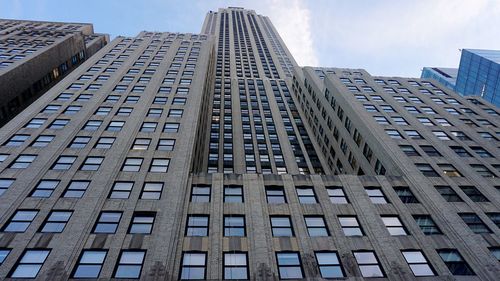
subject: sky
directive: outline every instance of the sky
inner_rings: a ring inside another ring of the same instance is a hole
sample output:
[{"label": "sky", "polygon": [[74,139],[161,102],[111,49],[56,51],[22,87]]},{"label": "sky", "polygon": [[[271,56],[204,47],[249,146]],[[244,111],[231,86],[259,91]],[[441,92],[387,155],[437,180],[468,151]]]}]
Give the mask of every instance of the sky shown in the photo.
[{"label": "sky", "polygon": [[206,13],[222,7],[235,6],[251,9],[270,18],[299,65],[308,66],[363,68],[373,75],[390,76],[419,77],[423,66],[458,67],[461,48],[500,49],[500,0],[285,0],[109,0],[0,0],[0,18],[93,23],[95,32],[108,33],[112,38],[119,35],[134,36],[142,30],[199,33]]}]

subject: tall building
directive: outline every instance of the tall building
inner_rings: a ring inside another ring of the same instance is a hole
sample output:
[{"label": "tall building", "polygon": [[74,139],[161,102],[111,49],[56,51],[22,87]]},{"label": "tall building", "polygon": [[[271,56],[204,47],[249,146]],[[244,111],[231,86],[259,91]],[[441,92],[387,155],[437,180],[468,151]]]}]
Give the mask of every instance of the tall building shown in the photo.
[{"label": "tall building", "polygon": [[108,35],[94,33],[92,24],[30,21],[0,19],[0,93],[0,127],[6,123],[46,91],[79,65],[87,58],[91,56],[104,46],[109,40]]},{"label": "tall building", "polygon": [[424,67],[422,71],[421,78],[424,79],[434,79],[443,85],[450,89],[454,90],[458,73],[458,68],[454,68],[432,67]]},{"label": "tall building", "polygon": [[473,95],[480,96],[487,101],[496,105],[496,106],[500,106],[500,51],[496,50],[463,49],[462,51],[458,75],[456,84],[455,91],[462,95],[466,96]]},{"label": "tall building", "polygon": [[42,280],[63,280],[74,278],[169,280],[189,279],[314,280],[341,278],[352,280],[378,276],[384,280],[453,280],[497,280],[500,247],[499,122],[497,109],[475,97],[464,98],[450,90],[423,79],[373,77],[361,69],[299,68],[269,19],[243,8],[232,7],[208,13],[200,34],[142,32],[134,38],[118,37],[104,47],[0,130],[0,278],[36,278]]}]

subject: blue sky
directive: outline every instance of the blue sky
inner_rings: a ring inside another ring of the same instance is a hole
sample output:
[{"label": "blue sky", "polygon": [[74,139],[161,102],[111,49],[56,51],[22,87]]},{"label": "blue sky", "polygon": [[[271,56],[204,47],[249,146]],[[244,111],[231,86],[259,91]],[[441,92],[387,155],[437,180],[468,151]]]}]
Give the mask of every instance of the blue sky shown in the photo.
[{"label": "blue sky", "polygon": [[112,37],[119,35],[132,36],[143,30],[160,31],[199,32],[206,12],[220,7],[239,6],[255,10],[261,14],[269,16],[300,65],[309,65],[360,68],[364,68],[375,75],[418,77],[423,66],[434,66],[457,67],[460,55],[459,48],[470,48],[500,49],[500,0],[416,0],[412,1],[380,0],[257,0],[250,1],[195,0],[84,0],[0,0],[0,17],[6,18],[93,23],[96,32],[110,33]]}]

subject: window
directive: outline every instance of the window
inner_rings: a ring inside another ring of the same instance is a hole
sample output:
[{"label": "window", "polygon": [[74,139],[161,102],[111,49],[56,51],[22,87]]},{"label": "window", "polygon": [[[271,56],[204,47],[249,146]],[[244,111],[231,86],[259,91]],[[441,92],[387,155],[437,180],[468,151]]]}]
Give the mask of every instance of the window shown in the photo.
[{"label": "window", "polygon": [[450,164],[438,164],[438,165],[443,171],[444,175],[448,176],[449,177],[462,177],[462,176],[454,166]]},{"label": "window", "polygon": [[411,270],[416,277],[423,276],[434,276],[435,274],[433,270],[430,266],[427,260],[421,251],[417,250],[403,250],[402,253]]},{"label": "window", "polygon": [[40,230],[40,232],[45,233],[59,233],[63,232],[63,231],[73,212],[74,211],[52,211],[42,226]]},{"label": "window", "polygon": [[415,220],[417,224],[425,235],[443,234],[442,233],[440,229],[439,229],[431,217],[432,216],[426,215],[412,215]]},{"label": "window", "polygon": [[339,216],[338,219],[345,236],[363,236],[364,234],[356,217],[354,216]]},{"label": "window", "polygon": [[472,155],[464,148],[460,146],[450,146],[450,147],[455,153],[461,157],[472,157]]},{"label": "window", "polygon": [[385,275],[380,266],[377,257],[373,251],[355,251],[353,253],[363,277],[384,277]]},{"label": "window", "polygon": [[320,236],[329,236],[328,228],[327,228],[323,217],[319,216],[308,216],[304,217],[309,236],[313,237]]},{"label": "window", "polygon": [[116,138],[114,137],[100,137],[94,147],[97,148],[107,149],[111,148]]},{"label": "window", "polygon": [[377,187],[366,187],[365,189],[369,197],[373,204],[386,204],[388,203],[381,189]]},{"label": "window", "polygon": [[491,158],[493,157],[492,154],[491,154],[483,148],[481,147],[470,147],[473,151],[481,157],[484,158]]},{"label": "window", "polygon": [[0,248],[0,265],[2,265],[6,258],[9,254],[11,250],[10,249]]},{"label": "window", "polygon": [[428,126],[432,126],[436,125],[428,118],[424,117],[417,117],[417,120],[421,122],[423,125]]},{"label": "window", "polygon": [[25,126],[25,128],[39,128],[44,124],[47,119],[45,118],[32,118]]},{"label": "window", "polygon": [[381,218],[388,231],[392,236],[407,235],[408,235],[403,225],[400,220],[397,216],[382,216]]},{"label": "window", "polygon": [[63,195],[63,197],[68,198],[81,198],[84,194],[88,187],[90,183],[90,181],[71,181]]},{"label": "window", "polygon": [[244,202],[243,193],[243,188],[242,186],[234,185],[227,185],[229,186],[224,186],[224,202],[229,203],[240,203]]},{"label": "window", "polygon": [[303,278],[303,273],[302,269],[301,262],[298,252],[277,252],[276,254],[280,280],[281,279],[299,279]]},{"label": "window", "polygon": [[46,147],[55,137],[56,136],[50,135],[39,135],[31,145],[33,147]]},{"label": "window", "polygon": [[157,122],[143,122],[143,123],[140,129],[141,132],[155,132],[157,126]]},{"label": "window", "polygon": [[500,228],[500,213],[486,213],[486,214],[495,225]]},{"label": "window", "polygon": [[152,172],[167,172],[169,167],[170,159],[164,158],[153,158],[151,164],[149,171]]},{"label": "window", "polygon": [[424,176],[431,177],[439,177],[439,175],[431,166],[431,165],[423,163],[417,163],[415,164],[417,168]]},{"label": "window", "polygon": [[489,202],[489,201],[484,195],[480,193],[478,189],[473,186],[460,186],[460,187],[462,190],[472,201],[477,202]]},{"label": "window", "polygon": [[471,140],[466,134],[460,131],[452,131],[451,134],[457,138],[457,139],[465,141],[470,140]]},{"label": "window", "polygon": [[182,117],[183,113],[183,110],[181,109],[170,109],[168,115],[168,117],[173,117],[178,118]]},{"label": "window", "polygon": [[119,116],[130,116],[131,112],[132,114],[133,108],[129,107],[120,107],[117,112],[116,115]]},{"label": "window", "polygon": [[96,115],[105,116],[109,114],[111,112],[112,108],[113,107],[110,107],[100,106],[95,112],[94,114]]},{"label": "window", "polygon": [[479,217],[479,216],[473,213],[460,213],[459,215],[462,219],[469,227],[473,232],[477,234],[488,233],[492,233],[492,232],[484,223]]},{"label": "window", "polygon": [[160,139],[157,148],[157,150],[164,151],[171,151],[174,149],[175,143],[175,139]]},{"label": "window", "polygon": [[76,114],[81,108],[81,106],[68,106],[64,112],[64,114],[71,115]]},{"label": "window", "polygon": [[111,121],[106,129],[108,131],[121,131],[121,130],[125,123],[124,121]]},{"label": "window", "polygon": [[423,138],[417,131],[413,130],[405,130],[405,132],[410,139],[423,139]]},{"label": "window", "polygon": [[145,256],[146,251],[142,250],[123,250],[120,255],[119,260],[114,273],[114,278],[122,278],[137,279],[140,277]]},{"label": "window", "polygon": [[337,252],[315,252],[316,260],[318,264],[319,269],[322,278],[340,278],[345,276],[341,266]]},{"label": "window", "polygon": [[73,140],[69,145],[68,147],[73,148],[83,148],[88,144],[91,139],[91,137],[83,136],[76,136]]},{"label": "window", "polygon": [[283,187],[279,186],[266,186],[265,189],[266,193],[267,203],[272,204],[283,204],[287,203]]},{"label": "window", "polygon": [[136,172],[139,171],[142,164],[143,160],[142,158],[126,158],[124,163],[122,167],[122,171]]},{"label": "window", "polygon": [[209,216],[207,215],[188,215],[186,232],[185,236],[208,236],[208,230]]},{"label": "window", "polygon": [[132,220],[128,233],[133,234],[151,234],[155,218],[155,213],[149,212],[135,212],[132,218]]},{"label": "window", "polygon": [[230,252],[232,253],[224,253],[224,280],[234,279],[243,280],[248,279],[247,255],[246,253]]},{"label": "window", "polygon": [[464,260],[461,255],[457,250],[453,249],[441,249],[437,251],[440,256],[441,257],[448,268],[453,275],[475,275],[471,268],[469,266]]},{"label": "window", "polygon": [[403,203],[420,203],[411,191],[410,188],[406,187],[394,187],[395,192]]},{"label": "window", "polygon": [[102,163],[104,159],[104,157],[102,157],[90,156],[86,158],[84,162],[80,168],[80,170],[85,171],[97,171]]},{"label": "window", "polygon": [[471,167],[475,172],[484,177],[495,177],[495,173],[494,175],[486,166],[479,164],[470,164]]},{"label": "window", "polygon": [[420,156],[420,152],[419,154],[414,147],[410,145],[400,145],[401,150],[408,156]]},{"label": "window", "polygon": [[397,130],[391,129],[387,129],[385,130],[386,132],[391,138],[396,139],[403,139],[403,137]]},{"label": "window", "polygon": [[6,146],[13,146],[11,147],[21,146],[29,137],[29,135],[17,134],[15,135],[14,135],[5,143],[3,144]]},{"label": "window", "polygon": [[290,237],[294,236],[293,228],[289,216],[271,216],[271,222],[272,232],[273,236],[278,237],[284,236],[286,237]]},{"label": "window", "polygon": [[132,145],[131,149],[138,150],[144,150],[148,149],[151,142],[151,139],[147,138],[136,138],[134,141],[133,145]]},{"label": "window", "polygon": [[441,131],[433,131],[433,134],[440,140],[451,140],[450,138],[445,132]]},{"label": "window", "polygon": [[140,199],[151,199],[158,200],[160,199],[163,187],[164,184],[159,182],[145,182],[144,185],[141,195]]},{"label": "window", "polygon": [[188,99],[185,98],[177,97],[176,96],[173,100],[172,104],[175,105],[184,105],[186,104],[186,100]]},{"label": "window", "polygon": [[168,98],[166,97],[155,97],[153,101],[153,104],[159,104],[163,105],[167,103]]},{"label": "window", "polygon": [[185,252],[183,254],[181,271],[180,278],[182,280],[205,279],[206,275],[206,256],[207,256],[206,252]]},{"label": "window", "polygon": [[61,106],[59,105],[50,105],[50,104],[46,106],[41,113],[52,114],[56,112],[60,109]]},{"label": "window", "polygon": [[15,180],[13,179],[8,179],[0,178],[0,196],[10,187]]},{"label": "window", "polygon": [[39,272],[50,252],[51,251],[47,249],[41,250],[43,249],[27,249],[21,258],[17,263],[10,276],[12,278],[36,278]]},{"label": "window", "polygon": [[70,169],[72,165],[76,160],[77,157],[75,156],[60,156],[56,162],[53,165],[51,169],[56,170],[66,170]]},{"label": "window", "polygon": [[178,123],[165,123],[163,131],[165,133],[175,133],[179,131],[179,128],[180,124]]},{"label": "window", "polygon": [[115,182],[111,191],[109,195],[109,198],[114,199],[128,199],[132,190],[134,183],[132,182]]},{"label": "window", "polygon": [[115,233],[116,231],[122,215],[122,212],[112,211],[104,211],[102,212],[101,212],[99,217],[94,227],[93,232],[94,233]]},{"label": "window", "polygon": [[421,145],[420,147],[428,156],[435,157],[440,157],[442,156],[440,152],[436,150],[433,146],[427,145]]},{"label": "window", "polygon": [[98,278],[107,253],[107,250],[83,250],[78,262],[76,265],[72,275],[73,278]]},{"label": "window", "polygon": [[34,161],[36,157],[36,155],[19,155],[15,160],[9,167],[13,169],[24,169],[28,167]]},{"label": "window", "polygon": [[98,130],[98,129],[102,123],[102,121],[98,120],[89,120],[85,125],[83,128],[83,130],[91,131],[95,131]]},{"label": "window", "polygon": [[[489,249],[492,255],[499,261],[500,261],[500,247],[490,247]],[[1,257],[2,253],[1,255],[2,250],[0,250],[0,266],[1,264]]]},{"label": "window", "polygon": [[349,203],[347,198],[342,188],[340,187],[327,187],[327,192],[329,196],[331,203],[336,204],[347,204]]},{"label": "window", "polygon": [[449,186],[435,186],[436,189],[447,202],[463,202],[463,201],[453,189]]},{"label": "window", "polygon": [[392,118],[395,124],[400,125],[408,125],[407,121],[402,117],[397,116],[393,116]]},{"label": "window", "polygon": [[9,220],[5,226],[3,227],[2,231],[7,232],[25,232],[32,222],[36,216],[38,212],[37,210],[18,210]]},{"label": "window", "polygon": [[45,198],[50,197],[53,192],[60,182],[60,180],[41,180],[32,192],[30,197],[43,197]]},{"label": "window", "polygon": [[51,129],[60,129],[64,128],[65,125],[69,123],[70,120],[66,119],[55,119],[48,128]]},{"label": "window", "polygon": [[246,236],[245,223],[245,217],[241,215],[225,215],[224,218],[224,236],[237,236],[242,237]]},{"label": "window", "polygon": [[300,203],[303,204],[316,204],[317,202],[317,200],[314,191],[312,187],[297,187],[296,189],[298,198]]},{"label": "window", "polygon": [[389,125],[390,124],[387,118],[386,118],[382,116],[374,116],[375,121],[379,124],[385,125]]}]

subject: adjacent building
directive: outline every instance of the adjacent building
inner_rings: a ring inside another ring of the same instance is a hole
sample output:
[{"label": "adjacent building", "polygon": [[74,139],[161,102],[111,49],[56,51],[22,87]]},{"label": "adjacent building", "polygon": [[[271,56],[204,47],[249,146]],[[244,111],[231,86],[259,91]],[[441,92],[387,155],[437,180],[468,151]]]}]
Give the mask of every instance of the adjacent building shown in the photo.
[{"label": "adjacent building", "polygon": [[496,280],[500,248],[500,193],[499,112],[490,104],[475,97],[463,97],[433,80],[391,77],[375,77],[360,69],[299,67],[269,19],[250,10],[232,7],[207,13],[201,34],[142,32],[135,37],[117,37],[82,64],[0,130],[0,279],[35,278],[40,280],[99,279],[188,280],[192,279],[225,280],[319,280],[337,278],[352,280],[375,277],[379,280]]},{"label": "adjacent building", "polygon": [[94,33],[92,24],[28,21],[0,19],[0,93],[0,126],[4,125],[18,113],[34,101],[66,75],[104,46],[109,40],[108,35]]},{"label": "adjacent building", "polygon": [[424,67],[422,71],[421,78],[424,79],[434,79],[443,85],[452,90],[454,90],[458,73],[458,68],[431,67]]}]

